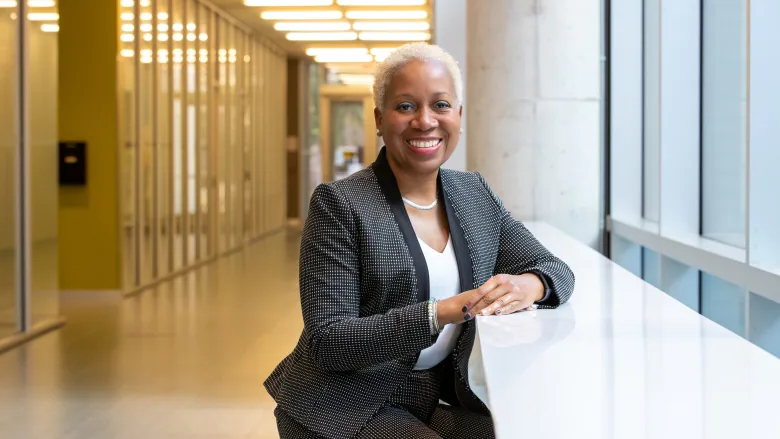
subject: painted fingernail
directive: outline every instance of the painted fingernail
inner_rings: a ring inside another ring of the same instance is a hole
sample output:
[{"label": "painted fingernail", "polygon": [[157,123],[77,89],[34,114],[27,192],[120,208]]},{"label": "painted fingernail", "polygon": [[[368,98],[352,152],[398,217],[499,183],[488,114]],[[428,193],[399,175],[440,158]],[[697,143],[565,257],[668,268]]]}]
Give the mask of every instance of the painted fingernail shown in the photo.
[{"label": "painted fingernail", "polygon": [[468,307],[464,305],[462,309],[462,312],[465,313],[468,311]]},{"label": "painted fingernail", "polygon": [[503,310],[501,309],[500,309],[496,311],[496,314],[500,315],[501,314]]},{"label": "painted fingernail", "polygon": [[464,320],[467,321],[471,319],[471,315],[467,313],[466,315],[465,313]]}]

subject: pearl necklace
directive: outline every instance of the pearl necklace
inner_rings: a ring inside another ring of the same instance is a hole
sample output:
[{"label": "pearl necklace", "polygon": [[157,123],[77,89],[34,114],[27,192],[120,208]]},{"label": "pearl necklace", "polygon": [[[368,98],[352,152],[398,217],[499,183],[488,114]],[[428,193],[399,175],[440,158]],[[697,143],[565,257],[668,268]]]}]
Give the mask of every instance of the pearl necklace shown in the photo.
[{"label": "pearl necklace", "polygon": [[402,197],[403,202],[417,209],[422,210],[431,210],[438,205],[438,198],[436,198],[432,204],[425,206],[424,206],[417,204],[410,200],[404,197]]}]

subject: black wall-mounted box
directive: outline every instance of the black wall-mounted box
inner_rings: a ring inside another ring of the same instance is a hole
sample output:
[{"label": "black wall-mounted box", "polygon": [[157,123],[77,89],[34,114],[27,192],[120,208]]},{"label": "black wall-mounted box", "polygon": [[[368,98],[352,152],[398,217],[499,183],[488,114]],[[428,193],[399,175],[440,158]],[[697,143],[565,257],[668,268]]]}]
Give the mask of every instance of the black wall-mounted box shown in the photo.
[{"label": "black wall-mounted box", "polygon": [[82,186],[87,184],[87,167],[86,142],[80,141],[75,141],[71,142],[59,142],[59,161],[58,165],[59,171],[59,183],[63,186]]}]

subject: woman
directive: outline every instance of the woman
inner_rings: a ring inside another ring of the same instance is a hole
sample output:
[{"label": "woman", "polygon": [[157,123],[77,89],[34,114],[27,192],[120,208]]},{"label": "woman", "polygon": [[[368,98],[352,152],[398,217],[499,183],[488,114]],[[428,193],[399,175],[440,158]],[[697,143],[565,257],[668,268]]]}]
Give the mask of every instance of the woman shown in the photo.
[{"label": "woman", "polygon": [[545,249],[518,221],[514,221],[480,175],[441,169],[458,144],[461,124],[462,79],[454,59],[440,48],[423,43],[411,43],[396,50],[378,67],[374,87],[376,129],[385,143],[374,165],[341,181],[320,185],[314,192],[302,238],[300,264],[301,298],[305,327],[295,350],[279,365],[264,384],[278,405],[275,413],[281,438],[493,438],[492,423],[485,405],[469,386],[468,362],[474,340],[476,315],[503,315],[534,307],[553,308],[568,300],[575,281],[569,268]]}]

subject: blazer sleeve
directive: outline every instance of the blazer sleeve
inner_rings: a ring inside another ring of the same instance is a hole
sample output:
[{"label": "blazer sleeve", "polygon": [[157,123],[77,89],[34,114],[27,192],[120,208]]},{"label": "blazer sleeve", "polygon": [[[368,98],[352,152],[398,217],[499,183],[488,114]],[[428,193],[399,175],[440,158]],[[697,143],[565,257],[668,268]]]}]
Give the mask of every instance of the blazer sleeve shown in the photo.
[{"label": "blazer sleeve", "polygon": [[385,314],[359,317],[361,298],[360,252],[355,240],[357,230],[348,200],[334,184],[321,184],[314,191],[302,236],[300,259],[300,289],[305,338],[317,364],[327,371],[345,371],[361,369],[389,361],[413,356],[433,344],[425,302],[391,310]]},{"label": "blazer sleeve", "polygon": [[509,274],[516,275],[528,273],[533,273],[540,277],[547,291],[542,301],[537,302],[540,308],[554,308],[566,302],[573,292],[575,281],[574,274],[567,264],[555,256],[540,243],[520,221],[515,220],[505,208],[502,202],[492,190],[482,175],[478,174],[480,181],[498,207],[500,214],[500,232],[499,249],[494,274]]}]

